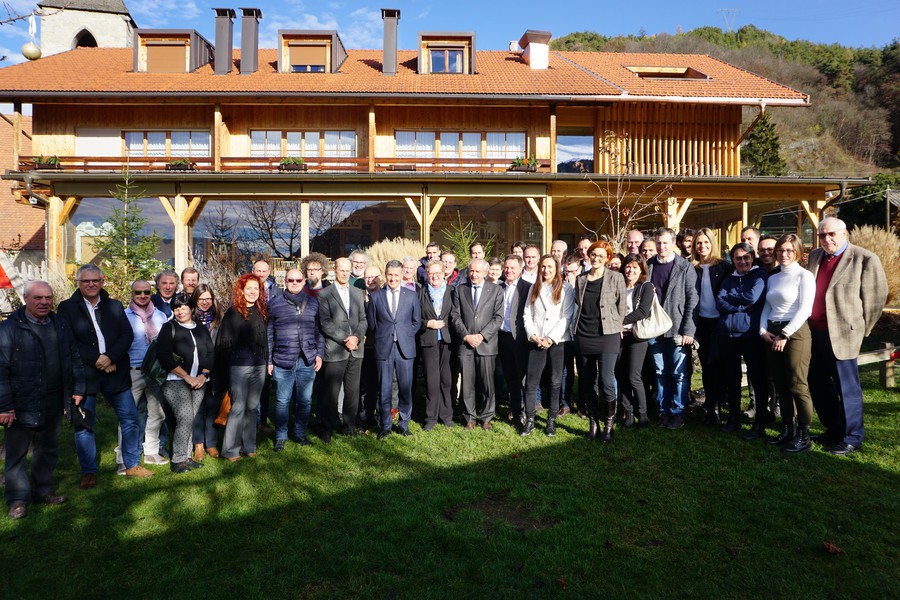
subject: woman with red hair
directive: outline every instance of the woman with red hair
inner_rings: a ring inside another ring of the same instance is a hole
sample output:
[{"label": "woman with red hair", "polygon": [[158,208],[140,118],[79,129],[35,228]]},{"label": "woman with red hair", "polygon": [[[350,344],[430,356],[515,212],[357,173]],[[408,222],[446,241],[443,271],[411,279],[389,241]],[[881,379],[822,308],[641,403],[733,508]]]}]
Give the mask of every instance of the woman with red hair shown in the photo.
[{"label": "woman with red hair", "polygon": [[262,282],[254,274],[245,274],[235,281],[230,307],[223,317],[216,340],[216,352],[217,390],[230,389],[232,406],[226,425],[221,455],[232,463],[240,460],[241,456],[256,457],[256,413],[265,378],[268,361],[268,347],[266,325],[268,314],[266,295],[261,293]]}]

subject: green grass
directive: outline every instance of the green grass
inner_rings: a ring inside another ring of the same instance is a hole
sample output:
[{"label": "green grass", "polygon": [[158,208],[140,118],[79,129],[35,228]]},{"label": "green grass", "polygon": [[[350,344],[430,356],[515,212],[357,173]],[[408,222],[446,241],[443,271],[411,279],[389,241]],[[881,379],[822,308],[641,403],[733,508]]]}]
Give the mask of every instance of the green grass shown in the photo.
[{"label": "green grass", "polygon": [[[409,598],[534,597],[865,598],[897,597],[900,572],[898,497],[900,490],[899,393],[877,389],[877,372],[865,369],[867,434],[864,452],[837,458],[820,450],[789,457],[761,443],[751,443],[700,425],[696,414],[682,431],[650,429],[618,431],[611,446],[585,441],[586,420],[562,417],[558,437],[549,440],[539,431],[524,440],[500,423],[493,432],[437,429],[432,433],[378,441],[372,436],[303,448],[291,444],[278,456],[263,439],[258,458],[233,464],[206,459],[206,468],[178,477],[161,466],[150,480],[130,480],[114,475],[114,418],[109,410],[100,410],[102,459],[99,487],[81,492],[70,430],[64,430],[58,489],[71,500],[61,507],[34,507],[23,522],[0,519],[0,563],[6,572],[3,598],[144,598],[177,597],[279,598],[374,597]],[[843,549],[843,555],[826,552],[824,541]]]}]

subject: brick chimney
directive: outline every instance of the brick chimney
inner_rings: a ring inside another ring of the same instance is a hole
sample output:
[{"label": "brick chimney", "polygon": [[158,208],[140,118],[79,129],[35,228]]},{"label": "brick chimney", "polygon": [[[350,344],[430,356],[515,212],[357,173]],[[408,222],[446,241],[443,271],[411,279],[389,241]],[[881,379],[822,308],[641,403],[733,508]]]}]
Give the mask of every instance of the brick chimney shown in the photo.
[{"label": "brick chimney", "polygon": [[400,17],[400,9],[384,9],[383,7],[382,12],[384,36],[383,51],[383,75],[388,76],[396,75],[398,66],[397,30]]},{"label": "brick chimney", "polygon": [[259,21],[262,17],[262,13],[260,9],[252,8],[241,8],[242,13],[241,52],[241,59],[240,70],[241,74],[250,74],[258,71],[259,37]]},{"label": "brick chimney", "polygon": [[232,58],[233,36],[233,20],[236,15],[234,9],[224,8],[213,8],[216,14],[215,27],[215,74],[220,75],[225,75],[231,72],[233,62]]}]

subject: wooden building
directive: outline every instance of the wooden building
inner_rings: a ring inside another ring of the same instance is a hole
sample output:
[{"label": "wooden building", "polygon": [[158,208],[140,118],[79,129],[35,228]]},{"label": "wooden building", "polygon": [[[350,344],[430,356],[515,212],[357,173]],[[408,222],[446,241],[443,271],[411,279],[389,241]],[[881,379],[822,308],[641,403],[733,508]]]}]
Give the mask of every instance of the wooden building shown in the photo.
[{"label": "wooden building", "polygon": [[[740,177],[740,144],[750,129],[741,120],[747,106],[760,113],[770,106],[808,107],[809,96],[705,55],[551,52],[548,32],[528,30],[512,51],[477,51],[473,32],[420,32],[417,50],[397,50],[398,11],[384,9],[385,43],[381,50],[345,50],[337,31],[280,30],[276,49],[258,49],[259,10],[242,8],[240,52],[232,50],[234,10],[217,8],[215,44],[191,30],[136,30],[133,49],[83,48],[0,70],[0,102],[33,106],[33,155],[59,156],[59,166],[36,164],[30,155],[15,156],[18,169],[6,172],[21,200],[46,206],[48,261],[60,270],[68,259],[63,232],[79,204],[109,195],[126,167],[145,194],[159,198],[172,223],[176,269],[190,264],[193,228],[209,202],[243,200],[298,201],[305,219],[301,253],[308,252],[311,234],[308,220],[309,202],[343,202],[370,207],[340,221],[340,253],[394,234],[431,241],[450,220],[472,222],[503,245],[527,238],[548,249],[552,239],[604,228],[603,199],[622,198],[627,203],[660,196],[657,216],[641,227],[665,224],[677,229],[682,222],[719,227],[724,239],[734,240],[739,228],[773,205],[801,205],[814,224],[826,199],[856,182],[838,179],[756,178]],[[592,140],[594,173],[557,173],[559,136],[587,136]],[[509,170],[516,158],[531,160],[534,172]],[[303,167],[281,166],[283,157],[303,157]]]}]

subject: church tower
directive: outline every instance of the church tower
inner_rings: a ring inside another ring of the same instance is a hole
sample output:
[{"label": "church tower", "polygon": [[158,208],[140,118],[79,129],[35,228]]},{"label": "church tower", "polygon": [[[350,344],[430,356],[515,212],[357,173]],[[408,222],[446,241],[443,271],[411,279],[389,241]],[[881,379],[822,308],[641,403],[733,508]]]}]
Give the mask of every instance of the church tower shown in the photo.
[{"label": "church tower", "polygon": [[111,47],[124,48],[133,46],[134,30],[137,26],[130,14],[123,0],[44,0],[38,3],[41,16],[40,45],[43,57],[71,50],[77,47]]}]

